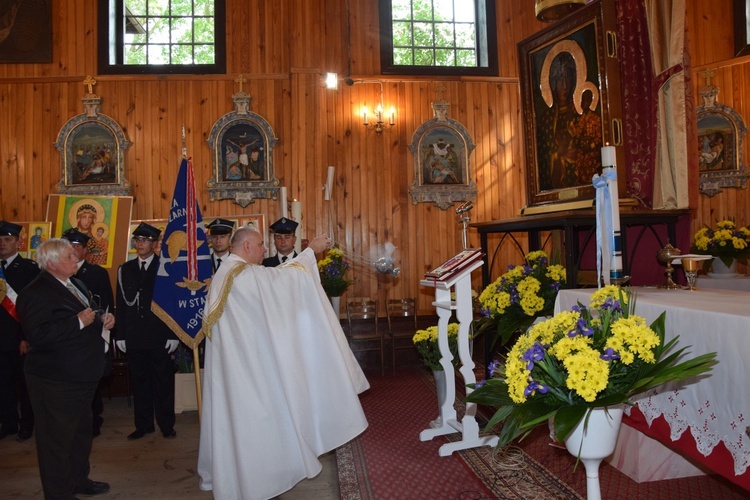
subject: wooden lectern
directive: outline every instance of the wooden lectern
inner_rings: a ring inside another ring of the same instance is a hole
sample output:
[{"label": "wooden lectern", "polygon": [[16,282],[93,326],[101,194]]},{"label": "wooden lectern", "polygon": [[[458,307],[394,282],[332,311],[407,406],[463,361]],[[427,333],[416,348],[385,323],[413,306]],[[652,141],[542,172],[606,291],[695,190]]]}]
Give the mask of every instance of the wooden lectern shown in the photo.
[{"label": "wooden lectern", "polygon": [[[475,384],[474,364],[469,349],[469,332],[472,319],[471,272],[483,265],[483,260],[479,259],[444,280],[426,278],[420,282],[423,286],[434,287],[436,299],[434,303],[438,316],[438,344],[441,355],[440,363],[445,371],[446,382],[438,419],[431,422],[431,427],[420,432],[420,441],[427,441],[439,436],[461,432],[461,440],[444,444],[439,449],[439,455],[443,457],[448,456],[455,451],[483,446],[497,446],[498,436],[479,436],[479,427],[475,417],[477,408],[475,403],[466,403],[465,414],[459,423],[455,407],[455,373],[452,361],[453,357],[449,348],[447,325],[454,309],[459,323],[458,350],[464,384]],[[455,301],[451,300],[451,290],[455,290]],[[473,389],[466,388],[467,396]]]}]

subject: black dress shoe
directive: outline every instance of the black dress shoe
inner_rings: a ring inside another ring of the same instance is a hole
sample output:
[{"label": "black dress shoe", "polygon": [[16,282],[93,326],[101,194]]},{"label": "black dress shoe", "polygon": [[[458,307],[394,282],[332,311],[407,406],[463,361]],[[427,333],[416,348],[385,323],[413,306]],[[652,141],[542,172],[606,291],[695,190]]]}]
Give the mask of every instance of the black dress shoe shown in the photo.
[{"label": "black dress shoe", "polygon": [[146,434],[155,432],[154,431],[153,427],[152,429],[143,431],[144,430],[136,430],[127,436],[128,441],[129,440],[136,440],[141,438],[145,436]]},{"label": "black dress shoe", "polygon": [[86,495],[90,496],[102,494],[108,492],[110,489],[110,485],[104,482],[90,481],[89,485],[83,488],[77,488],[74,490],[74,494],[81,495]]},{"label": "black dress shoe", "polygon": [[20,430],[17,435],[16,439],[18,442],[22,442],[27,440],[31,438],[33,434],[33,431],[29,430]]},{"label": "black dress shoe", "polygon": [[1,439],[7,436],[17,434],[18,430],[18,428],[9,428],[3,427],[1,428],[0,429],[0,439]]},{"label": "black dress shoe", "polygon": [[176,438],[176,432],[174,429],[170,429],[162,432],[164,438],[168,439],[172,439]]}]

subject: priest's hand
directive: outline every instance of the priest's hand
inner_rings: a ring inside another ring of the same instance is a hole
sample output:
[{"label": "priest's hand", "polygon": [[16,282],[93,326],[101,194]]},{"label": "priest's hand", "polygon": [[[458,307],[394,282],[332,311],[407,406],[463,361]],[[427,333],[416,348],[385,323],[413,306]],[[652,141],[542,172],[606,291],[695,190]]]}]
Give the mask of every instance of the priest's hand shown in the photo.
[{"label": "priest's hand", "polygon": [[124,340],[118,340],[115,342],[117,347],[121,352],[126,353],[126,341]]},{"label": "priest's hand", "polygon": [[177,348],[179,345],[179,340],[167,340],[166,343],[165,347],[167,350],[169,354],[173,353]]},{"label": "priest's hand", "polygon": [[329,237],[323,236],[316,236],[307,246],[312,249],[315,253],[320,253],[326,250],[331,247],[331,241]]}]

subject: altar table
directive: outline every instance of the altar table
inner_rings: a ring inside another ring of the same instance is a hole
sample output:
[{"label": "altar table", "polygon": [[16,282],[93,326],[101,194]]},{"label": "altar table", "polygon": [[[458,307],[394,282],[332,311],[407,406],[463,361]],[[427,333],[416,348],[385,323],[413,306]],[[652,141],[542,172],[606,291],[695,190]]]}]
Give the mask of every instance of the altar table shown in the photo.
[{"label": "altar table", "polygon": [[[692,378],[682,383],[664,385],[633,399],[647,425],[634,425],[648,435],[681,452],[746,489],[750,490],[750,380],[750,292],[719,290],[667,290],[645,287],[634,287],[636,298],[635,314],[643,317],[650,323],[666,310],[665,340],[679,336],[678,347],[690,346],[686,351],[690,357],[716,351],[718,363],[713,367],[711,374]],[[585,305],[594,289],[572,289],[559,291],[554,312],[568,310],[579,301]],[[635,417],[641,416],[634,410]]]},{"label": "altar table", "polygon": [[710,289],[737,290],[738,291],[750,291],[750,276],[740,275],[735,275],[734,277],[726,278],[715,276],[711,276],[699,275],[696,284],[697,288]]}]

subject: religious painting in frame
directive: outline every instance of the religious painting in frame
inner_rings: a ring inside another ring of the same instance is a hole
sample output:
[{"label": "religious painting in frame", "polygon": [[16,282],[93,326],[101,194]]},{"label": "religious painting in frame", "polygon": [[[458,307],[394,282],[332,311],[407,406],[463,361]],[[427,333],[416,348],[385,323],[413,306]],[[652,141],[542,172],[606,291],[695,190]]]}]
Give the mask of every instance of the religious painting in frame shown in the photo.
[{"label": "religious painting in frame", "polygon": [[[591,178],[601,170],[601,148],[606,145],[615,146],[618,165],[624,165],[623,135],[616,33],[616,13],[614,0],[596,0],[567,17],[519,43],[518,50],[522,99],[524,140],[527,177],[527,207],[540,207],[551,204],[591,202],[596,197]],[[618,184],[621,198],[625,196],[626,181]],[[550,211],[560,210],[560,206],[550,207]]]},{"label": "religious painting in frame", "polygon": [[87,76],[90,91],[82,100],[85,112],[70,119],[60,130],[55,146],[61,153],[62,178],[55,188],[57,193],[70,194],[112,196],[120,196],[130,194],[130,183],[124,178],[124,152],[130,145],[122,129],[116,121],[106,115],[99,113],[101,98],[91,93],[91,88],[96,81]]},{"label": "religious painting in frame", "polygon": [[52,1],[37,0],[9,1],[2,2],[0,9],[0,63],[52,63]]},{"label": "religious painting in frame", "polygon": [[40,245],[51,237],[51,223],[44,221],[31,221],[29,222],[16,222],[16,224],[21,225],[22,229],[19,236],[18,247],[19,254],[24,257],[34,260],[36,251]]},{"label": "religious painting in frame", "polygon": [[441,98],[432,103],[435,117],[425,122],[416,130],[408,147],[414,158],[414,180],[409,191],[414,204],[424,202],[433,203],[442,210],[446,210],[456,202],[473,201],[477,193],[477,189],[471,175],[470,157],[475,146],[467,129],[459,122],[448,117],[449,104]]},{"label": "religious painting in frame", "polygon": [[262,116],[249,110],[250,96],[241,90],[232,96],[235,110],[222,116],[213,126],[207,141],[212,151],[213,174],[207,185],[211,200],[231,199],[244,208],[258,198],[274,198],[279,189],[279,181],[274,177],[273,150],[278,141],[271,126]]},{"label": "religious painting in frame", "polygon": [[747,127],[742,118],[733,108],[717,103],[718,87],[710,84],[699,91],[703,103],[696,108],[698,139],[698,161],[700,177],[699,188],[701,193],[710,197],[719,193],[725,188],[746,188],[750,175],[750,171],[744,163],[744,139],[747,132]]},{"label": "religious painting in frame", "polygon": [[127,260],[127,252],[130,236],[129,232],[133,202],[133,197],[75,196],[53,194],[49,196],[46,219],[52,224],[52,235],[59,237],[72,226],[91,237],[87,246],[85,258],[88,262],[100,265],[108,271],[114,290],[117,268]]}]

